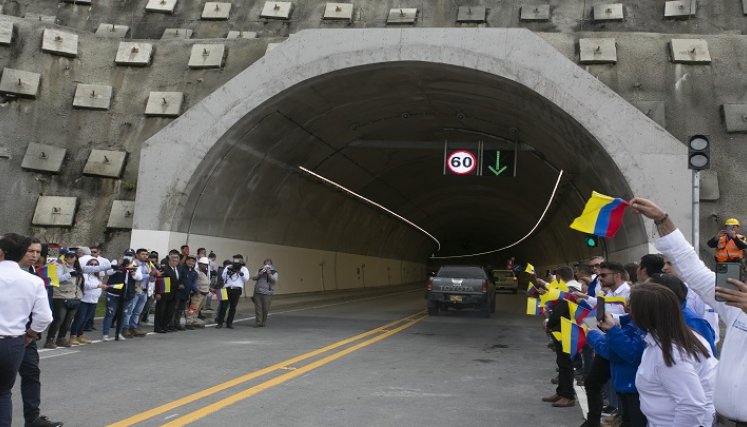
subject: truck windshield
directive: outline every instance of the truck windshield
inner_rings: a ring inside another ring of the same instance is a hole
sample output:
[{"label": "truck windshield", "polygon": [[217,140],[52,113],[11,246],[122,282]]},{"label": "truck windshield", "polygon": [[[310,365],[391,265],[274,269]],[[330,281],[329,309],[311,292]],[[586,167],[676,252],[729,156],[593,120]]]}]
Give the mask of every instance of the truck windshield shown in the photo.
[{"label": "truck windshield", "polygon": [[437,277],[463,278],[470,279],[486,279],[486,275],[484,271],[479,267],[443,267],[437,272]]}]

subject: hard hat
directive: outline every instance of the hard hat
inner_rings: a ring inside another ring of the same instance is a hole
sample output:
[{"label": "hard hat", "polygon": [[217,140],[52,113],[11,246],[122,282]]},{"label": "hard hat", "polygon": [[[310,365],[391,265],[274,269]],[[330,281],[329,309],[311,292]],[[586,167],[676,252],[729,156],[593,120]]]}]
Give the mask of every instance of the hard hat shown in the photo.
[{"label": "hard hat", "polygon": [[206,257],[201,257],[198,261],[199,264],[209,265],[209,259]]},{"label": "hard hat", "polygon": [[730,218],[725,221],[725,225],[740,226],[740,224],[738,220],[734,218]]}]

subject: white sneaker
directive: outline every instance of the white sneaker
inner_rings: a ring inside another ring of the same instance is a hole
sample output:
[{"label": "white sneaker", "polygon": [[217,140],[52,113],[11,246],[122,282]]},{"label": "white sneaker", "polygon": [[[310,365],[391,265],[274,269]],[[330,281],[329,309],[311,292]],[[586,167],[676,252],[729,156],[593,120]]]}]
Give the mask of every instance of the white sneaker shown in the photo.
[{"label": "white sneaker", "polygon": [[108,335],[103,335],[102,337],[102,341],[107,342],[114,340],[114,338],[112,338]]},{"label": "white sneaker", "polygon": [[118,339],[124,341],[122,340],[126,340],[126,338],[121,334],[119,334]]}]

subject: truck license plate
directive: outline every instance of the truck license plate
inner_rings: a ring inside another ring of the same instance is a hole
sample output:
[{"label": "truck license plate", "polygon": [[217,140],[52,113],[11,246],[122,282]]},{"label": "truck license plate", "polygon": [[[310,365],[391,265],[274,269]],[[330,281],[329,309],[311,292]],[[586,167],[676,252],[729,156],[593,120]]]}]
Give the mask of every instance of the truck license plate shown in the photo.
[{"label": "truck license plate", "polygon": [[460,295],[450,295],[449,298],[450,301],[453,302],[462,302],[463,297]]}]

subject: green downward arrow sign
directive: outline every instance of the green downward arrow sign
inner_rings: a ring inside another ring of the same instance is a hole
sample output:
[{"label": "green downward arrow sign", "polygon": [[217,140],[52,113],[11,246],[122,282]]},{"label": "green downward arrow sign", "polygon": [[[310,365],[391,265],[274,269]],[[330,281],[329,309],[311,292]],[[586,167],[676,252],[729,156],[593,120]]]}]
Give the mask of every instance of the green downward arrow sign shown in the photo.
[{"label": "green downward arrow sign", "polygon": [[501,167],[500,162],[500,151],[496,151],[496,154],[495,167],[488,165],[488,170],[496,176],[500,176],[503,172],[507,170],[507,166],[505,166]]}]

